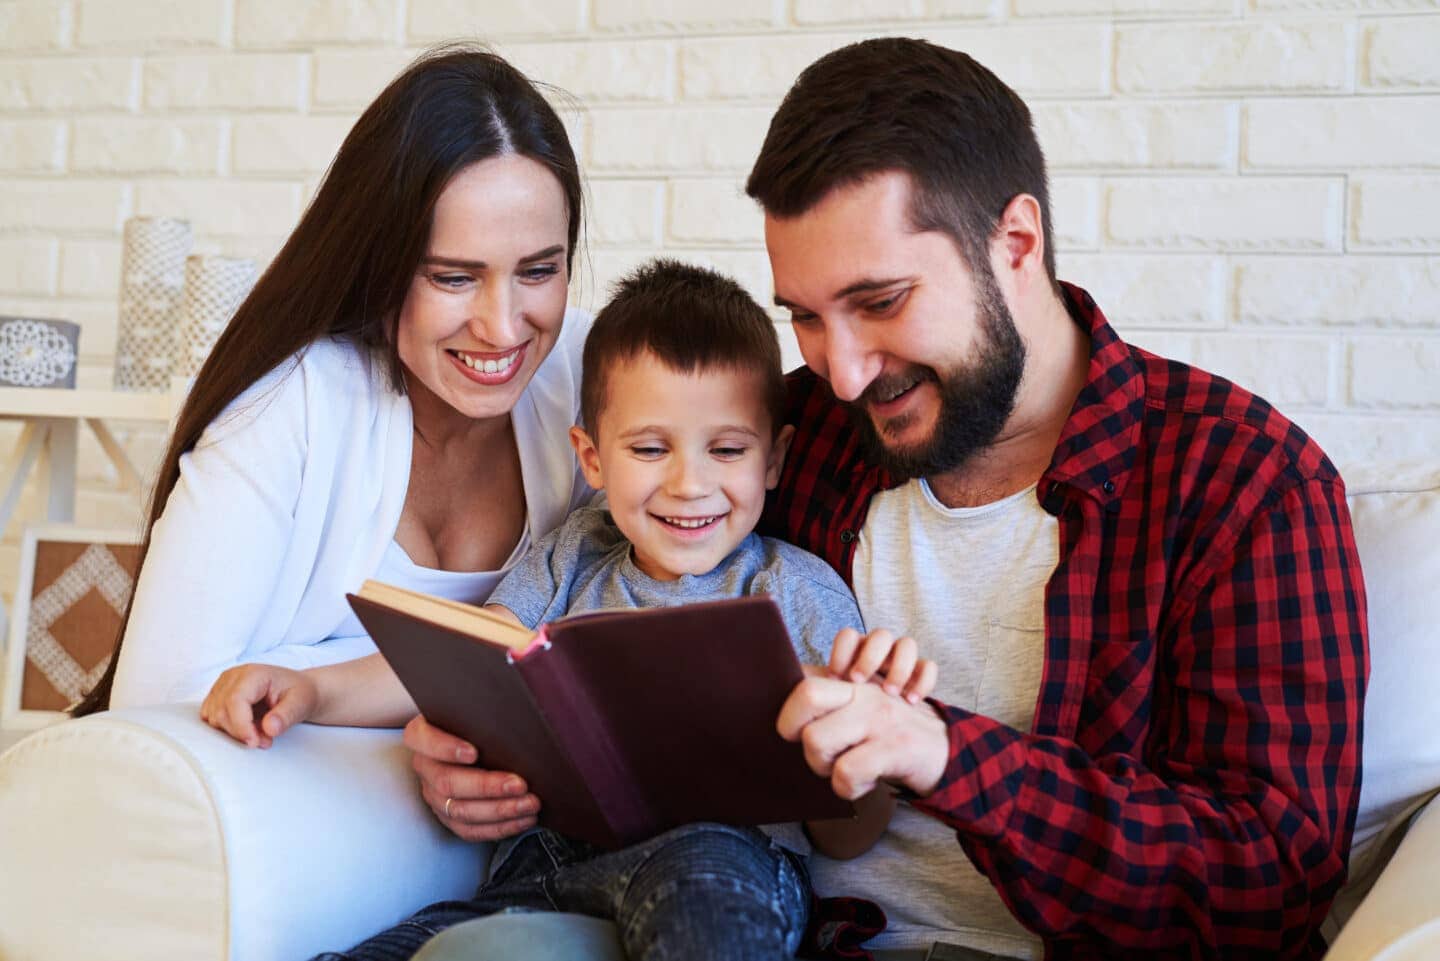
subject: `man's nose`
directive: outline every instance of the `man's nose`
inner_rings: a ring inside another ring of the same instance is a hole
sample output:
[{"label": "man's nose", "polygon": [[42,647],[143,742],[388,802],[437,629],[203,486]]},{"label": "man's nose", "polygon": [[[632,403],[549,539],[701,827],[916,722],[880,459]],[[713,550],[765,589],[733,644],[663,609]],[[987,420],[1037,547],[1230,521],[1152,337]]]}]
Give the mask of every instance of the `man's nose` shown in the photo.
[{"label": "man's nose", "polygon": [[837,398],[843,401],[852,402],[859,398],[881,370],[878,356],[851,325],[844,323],[828,325],[822,334],[823,341],[819,352],[825,369],[816,371],[828,381]]}]

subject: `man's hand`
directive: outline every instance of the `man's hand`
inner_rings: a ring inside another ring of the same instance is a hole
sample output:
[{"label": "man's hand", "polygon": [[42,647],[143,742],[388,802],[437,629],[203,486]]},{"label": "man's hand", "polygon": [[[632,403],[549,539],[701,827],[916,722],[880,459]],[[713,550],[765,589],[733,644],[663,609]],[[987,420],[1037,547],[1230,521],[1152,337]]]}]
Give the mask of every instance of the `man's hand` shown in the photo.
[{"label": "man's hand", "polygon": [[404,742],[414,753],[412,764],[421,781],[423,798],[439,820],[456,835],[468,841],[492,841],[518,834],[536,824],[540,800],[528,792],[524,780],[512,773],[471,768],[478,756],[472,745],[431,725],[421,716],[416,716],[405,727]]},{"label": "man's hand", "polygon": [[929,794],[938,783],[948,762],[949,740],[945,723],[927,703],[914,705],[884,692],[878,685],[833,679],[814,669],[807,669],[807,677],[794,689],[783,706],[776,725],[782,738],[802,743],[807,763],[818,775],[829,778],[836,795],[853,800],[871,792],[880,781],[902,785],[919,795]]}]

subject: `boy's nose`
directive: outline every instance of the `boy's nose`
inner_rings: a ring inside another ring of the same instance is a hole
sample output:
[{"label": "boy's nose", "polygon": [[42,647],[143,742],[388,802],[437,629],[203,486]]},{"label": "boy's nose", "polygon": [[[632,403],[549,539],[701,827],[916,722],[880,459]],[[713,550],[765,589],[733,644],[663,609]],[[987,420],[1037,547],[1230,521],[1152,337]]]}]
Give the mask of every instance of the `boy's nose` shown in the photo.
[{"label": "boy's nose", "polygon": [[674,496],[691,499],[697,498],[709,493],[708,470],[698,459],[684,456],[675,456],[668,477],[669,492]]}]

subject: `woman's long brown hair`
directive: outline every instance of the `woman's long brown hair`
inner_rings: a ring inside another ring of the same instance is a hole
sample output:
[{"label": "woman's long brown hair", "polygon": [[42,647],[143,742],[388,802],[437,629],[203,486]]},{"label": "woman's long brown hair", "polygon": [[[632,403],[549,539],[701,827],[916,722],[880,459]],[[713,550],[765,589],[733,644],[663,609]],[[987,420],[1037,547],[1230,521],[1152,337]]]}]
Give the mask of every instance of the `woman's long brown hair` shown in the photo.
[{"label": "woman's long brown hair", "polygon": [[[152,495],[140,557],[143,566],[153,528],[180,477],[179,459],[194,447],[208,425],[250,385],[316,340],[331,335],[352,339],[384,366],[394,387],[403,390],[399,357],[394,350],[393,328],[412,278],[426,249],[433,211],[440,193],[458,172],[479,160],[514,153],[547,165],[562,186],[569,207],[567,263],[572,262],[580,225],[582,198],[578,167],[563,123],[532,82],[497,55],[473,45],[447,45],[424,54],[388,85],[360,117],[339,150],[307,211],[217,342],[182,407]],[[71,712],[77,717],[107,709],[131,605],[127,603],[113,656],[102,679]]]}]

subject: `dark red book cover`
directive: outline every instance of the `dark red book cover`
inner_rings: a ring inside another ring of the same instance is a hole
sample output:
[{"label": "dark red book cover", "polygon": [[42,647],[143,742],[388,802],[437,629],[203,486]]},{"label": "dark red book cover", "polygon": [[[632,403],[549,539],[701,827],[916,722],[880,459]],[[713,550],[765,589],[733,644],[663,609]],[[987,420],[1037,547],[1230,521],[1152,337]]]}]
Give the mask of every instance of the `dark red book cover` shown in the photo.
[{"label": "dark red book cover", "polygon": [[774,727],[781,705],[802,675],[775,603],[761,596],[664,608],[595,612],[559,620],[542,628],[538,641],[521,653],[420,616],[350,595],[356,613],[428,721],[477,745],[481,767],[518,772],[542,801],[541,824],[610,849],[632,843],[685,823],[705,820],[744,825],[851,816],[854,809],[806,766],[800,746],[780,739]]}]

